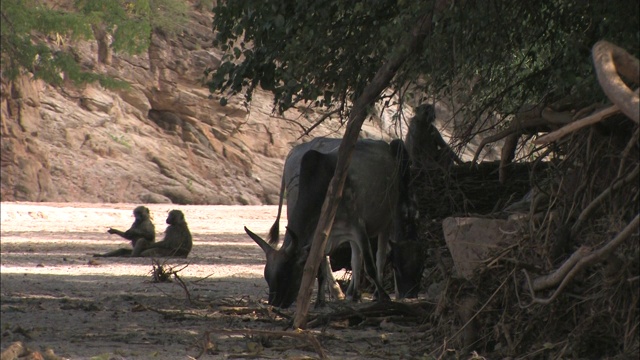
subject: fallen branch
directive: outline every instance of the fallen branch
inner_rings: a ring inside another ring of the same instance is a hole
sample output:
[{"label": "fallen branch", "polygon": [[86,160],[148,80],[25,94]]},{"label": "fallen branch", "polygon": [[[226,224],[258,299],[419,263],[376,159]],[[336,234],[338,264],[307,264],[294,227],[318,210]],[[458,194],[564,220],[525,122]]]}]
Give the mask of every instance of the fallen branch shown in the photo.
[{"label": "fallen branch", "polygon": [[[292,331],[275,331],[265,330],[243,329],[234,330],[224,329],[215,329],[204,332],[205,344],[210,342],[209,339],[211,333],[215,333],[233,335],[255,335],[279,337],[291,337],[305,340],[310,343],[321,359],[328,359],[328,357],[320,343],[314,335],[307,331],[300,330]],[[206,350],[204,348],[200,355],[195,357],[196,359],[202,356]]]},{"label": "fallen branch", "polygon": [[436,349],[429,354],[430,356],[434,356],[436,352],[440,349],[442,349],[441,357],[446,354],[447,350],[446,342],[456,338],[466,328],[489,304],[498,293],[501,290],[512,275],[514,273],[515,269],[510,272],[505,279],[500,285],[492,294],[482,306],[476,311],[474,315],[469,318],[466,323],[451,336],[445,339],[445,344],[442,346]]},{"label": "fallen branch", "polygon": [[422,309],[422,304],[407,304],[396,302],[381,303],[377,302],[364,308],[356,309],[349,307],[340,310],[333,313],[319,315],[308,323],[309,328],[317,327],[327,324],[332,321],[355,320],[359,320],[358,324],[373,318],[377,319],[379,318],[395,316],[402,316],[416,319],[417,322],[427,318],[431,314]]},{"label": "fallen branch", "polygon": [[475,163],[478,159],[481,152],[486,145],[503,139],[504,138],[515,135],[517,145],[517,138],[528,130],[538,128],[544,126],[561,126],[569,123],[571,119],[567,112],[554,112],[548,108],[541,111],[540,116],[528,117],[521,119],[517,117],[508,128],[494,135],[483,138],[474,155],[472,162]]},{"label": "fallen branch", "polygon": [[[586,248],[581,248],[575,253],[581,253],[578,255],[573,255],[569,258],[580,257],[573,267],[567,272],[566,276],[562,277],[562,281],[551,297],[545,299],[536,297],[534,287],[528,274],[525,269],[522,270],[525,275],[530,294],[532,298],[532,303],[544,304],[548,304],[552,302],[572,280],[576,275],[586,267],[598,262],[600,262],[608,258],[611,253],[621,244],[630,237],[633,233],[637,231],[640,224],[640,215],[636,215],[634,219],[613,239],[598,250],[590,254]],[[544,277],[555,280],[561,278],[554,273],[564,268],[564,263],[560,269],[555,272]],[[535,278],[534,283],[542,284],[547,282]]]},{"label": "fallen branch", "polygon": [[178,282],[178,283],[185,293],[189,304],[193,304],[190,293],[188,289],[186,284],[184,282],[178,275],[178,271],[174,271],[170,272],[172,273],[174,277]]},{"label": "fallen branch", "polygon": [[596,113],[571,123],[559,129],[541,137],[533,141],[536,144],[543,144],[555,141],[571,133],[588,126],[592,125],[618,113],[620,110],[617,105],[613,105]]},{"label": "fallen branch", "polygon": [[590,250],[587,246],[581,246],[578,250],[573,253],[560,267],[551,274],[544,276],[538,277],[533,281],[532,286],[533,291],[538,291],[546,289],[555,286],[560,283],[575,266],[579,261],[589,254]]},{"label": "fallen branch", "polygon": [[570,234],[571,238],[575,238],[582,225],[599,206],[601,203],[611,195],[612,191],[618,190],[620,188],[625,185],[636,181],[638,176],[640,172],[640,166],[636,165],[635,169],[628,174],[625,178],[620,181],[614,183],[607,188],[585,207],[572,227]]}]

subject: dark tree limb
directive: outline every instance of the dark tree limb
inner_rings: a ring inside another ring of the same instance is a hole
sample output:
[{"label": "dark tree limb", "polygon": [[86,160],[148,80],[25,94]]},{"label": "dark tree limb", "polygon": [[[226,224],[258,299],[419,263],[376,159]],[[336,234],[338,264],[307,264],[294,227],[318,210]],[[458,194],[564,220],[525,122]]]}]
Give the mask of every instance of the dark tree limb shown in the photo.
[{"label": "dark tree limb", "polygon": [[296,302],[296,311],[293,324],[294,328],[304,328],[306,324],[314,282],[333,223],[337,208],[341,198],[352,153],[363,123],[367,114],[367,107],[374,102],[388,85],[399,69],[409,57],[412,54],[421,52],[422,44],[431,28],[433,15],[444,10],[448,4],[450,0],[438,0],[433,13],[422,16],[408,37],[407,41],[401,43],[396,52],[378,71],[370,83],[364,89],[362,94],[356,99],[350,112],[345,134],[339,148],[336,169],[330,184],[322,207],[321,214],[314,236],[309,256],[305,265],[300,289]]},{"label": "dark tree limb", "polygon": [[619,181],[615,182],[600,194],[583,209],[578,218],[571,228],[571,238],[575,238],[582,226],[595,210],[599,208],[601,203],[610,196],[612,192],[617,190],[625,185],[637,182],[637,178],[640,173],[640,166],[636,165],[635,169],[630,172],[627,176]]},{"label": "dark tree limb", "polygon": [[516,118],[508,128],[494,135],[484,138],[479,145],[472,161],[475,163],[478,159],[481,152],[486,145],[516,134],[518,137],[522,134],[533,129],[538,129],[542,127],[547,127],[551,125],[555,126],[568,124],[571,120],[571,115],[567,112],[555,112],[549,109],[544,109],[538,117],[529,117],[521,119]]},{"label": "dark tree limb", "polygon": [[606,118],[619,113],[619,109],[617,105],[613,105],[589,116],[573,122],[559,129],[541,137],[535,140],[533,144],[543,144],[555,141],[573,132],[590,125],[594,124],[603,120]]}]

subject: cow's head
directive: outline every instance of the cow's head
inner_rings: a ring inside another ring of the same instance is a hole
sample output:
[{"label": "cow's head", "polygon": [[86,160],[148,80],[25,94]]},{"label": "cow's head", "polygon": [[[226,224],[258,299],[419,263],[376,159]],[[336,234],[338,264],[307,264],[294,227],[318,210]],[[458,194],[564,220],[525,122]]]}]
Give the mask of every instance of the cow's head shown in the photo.
[{"label": "cow's head", "polygon": [[259,236],[245,227],[246,233],[264,250],[266,257],[266,263],[264,271],[264,276],[269,288],[268,304],[282,308],[287,308],[296,300],[300,286],[304,261],[307,258],[298,250],[297,239],[289,230],[285,236],[285,241],[280,249],[275,249]]},{"label": "cow's head", "polygon": [[422,253],[422,245],[418,242],[413,241],[411,242],[400,242],[393,245],[391,252],[396,290],[396,295],[398,299],[409,298],[417,298],[424,269],[424,259]]},{"label": "cow's head", "polygon": [[409,197],[399,205],[395,220],[395,236],[392,240],[391,252],[397,298],[417,298],[424,268],[424,245],[420,240],[418,234],[418,226],[419,214],[417,208],[415,197]]}]

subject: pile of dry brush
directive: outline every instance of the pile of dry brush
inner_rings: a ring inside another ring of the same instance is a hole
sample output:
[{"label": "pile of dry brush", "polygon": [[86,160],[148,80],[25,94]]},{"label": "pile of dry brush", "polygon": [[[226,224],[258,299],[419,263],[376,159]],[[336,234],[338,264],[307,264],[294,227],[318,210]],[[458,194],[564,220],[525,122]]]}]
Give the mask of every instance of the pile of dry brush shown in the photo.
[{"label": "pile of dry brush", "polygon": [[[602,42],[594,45],[594,58],[600,82],[614,105],[599,111],[577,111],[572,123],[595,124],[561,129],[536,141],[546,144],[545,160],[527,164],[502,164],[456,165],[446,170],[422,172],[418,178],[419,209],[428,220],[421,225],[429,245],[425,287],[438,282],[443,289],[431,320],[440,348],[432,354],[439,357],[454,347],[466,356],[472,351],[497,357],[522,356],[529,358],[637,358],[640,350],[640,242],[638,238],[640,145],[637,109],[628,114],[618,95],[612,94],[597,64],[601,61],[636,84],[640,83],[638,60],[613,45]],[[505,207],[516,204],[510,208],[521,212],[522,223],[517,242],[497,252],[471,280],[453,278],[440,221],[447,216],[476,215],[506,217]],[[639,92],[628,90],[636,106]],[[512,167],[506,176],[497,176],[507,165]]]}]

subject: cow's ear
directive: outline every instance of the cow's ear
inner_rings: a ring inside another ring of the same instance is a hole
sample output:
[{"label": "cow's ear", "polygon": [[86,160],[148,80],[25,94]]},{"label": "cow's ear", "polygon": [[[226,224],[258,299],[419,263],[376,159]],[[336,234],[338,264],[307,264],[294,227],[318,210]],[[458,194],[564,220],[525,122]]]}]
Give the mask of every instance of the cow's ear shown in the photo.
[{"label": "cow's ear", "polygon": [[309,256],[310,251],[311,247],[311,244],[308,244],[301,249],[301,254],[297,257],[296,261],[298,266],[304,267]]},{"label": "cow's ear", "polygon": [[267,256],[272,252],[275,250],[265,241],[259,236],[258,235],[254,233],[245,226],[244,229],[247,234],[261,247]]},{"label": "cow's ear", "polygon": [[287,257],[293,256],[295,252],[295,249],[297,249],[299,245],[299,240],[297,235],[292,230],[287,227],[286,226],[286,231],[290,238],[291,238],[291,242],[289,244],[284,250]]}]

